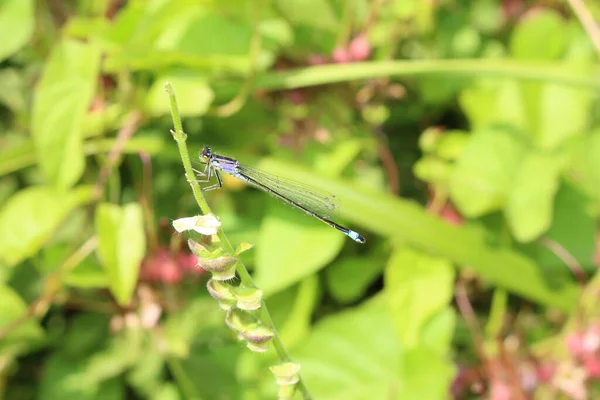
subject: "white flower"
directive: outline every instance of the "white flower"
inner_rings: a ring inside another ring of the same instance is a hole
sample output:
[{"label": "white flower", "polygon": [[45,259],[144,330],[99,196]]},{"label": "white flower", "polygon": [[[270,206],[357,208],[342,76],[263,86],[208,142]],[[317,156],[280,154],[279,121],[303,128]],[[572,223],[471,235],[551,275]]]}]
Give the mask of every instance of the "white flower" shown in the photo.
[{"label": "white flower", "polygon": [[210,214],[210,215],[187,217],[181,218],[173,221],[172,225],[176,231],[180,233],[184,231],[192,230],[202,235],[212,235],[216,234],[221,224],[220,222],[214,215]]}]

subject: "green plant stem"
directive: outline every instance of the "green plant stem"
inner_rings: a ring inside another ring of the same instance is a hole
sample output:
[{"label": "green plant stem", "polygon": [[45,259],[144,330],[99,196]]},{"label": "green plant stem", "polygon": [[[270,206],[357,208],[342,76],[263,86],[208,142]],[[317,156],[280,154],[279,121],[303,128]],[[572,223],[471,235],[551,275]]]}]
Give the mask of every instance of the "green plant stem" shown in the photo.
[{"label": "green plant stem", "polygon": [[[185,170],[185,175],[191,186],[194,196],[203,215],[212,214],[208,204],[204,198],[200,186],[194,181],[196,178],[193,171],[186,143],[187,136],[184,132],[179,112],[175,93],[170,83],[166,81],[165,88],[170,98],[172,117],[175,130],[171,132],[177,143],[182,162]],[[263,299],[260,309],[260,315],[264,323],[268,325],[272,330],[274,334],[273,339],[273,344],[277,354],[281,362],[290,362],[291,359],[274,325],[266,304]],[[236,265],[236,270],[241,280],[242,284],[248,287],[256,287],[252,278],[244,264],[239,259]],[[235,254],[235,250],[228,239],[223,230],[219,228],[217,235],[225,251],[231,255]],[[305,400],[313,399],[308,390],[301,377],[297,387]]]},{"label": "green plant stem", "polygon": [[[407,77],[431,75],[461,76],[474,78],[484,77],[527,80],[556,83],[560,84],[600,89],[600,81],[596,77],[599,71],[597,67],[585,69],[570,66],[565,64],[555,63],[489,59],[489,60],[464,59],[458,60],[390,61],[372,61],[356,63],[321,65],[267,73],[257,76],[254,89],[273,90],[290,89],[366,79],[386,77]],[[235,93],[238,84],[230,82],[216,87],[220,92],[220,96]]]}]

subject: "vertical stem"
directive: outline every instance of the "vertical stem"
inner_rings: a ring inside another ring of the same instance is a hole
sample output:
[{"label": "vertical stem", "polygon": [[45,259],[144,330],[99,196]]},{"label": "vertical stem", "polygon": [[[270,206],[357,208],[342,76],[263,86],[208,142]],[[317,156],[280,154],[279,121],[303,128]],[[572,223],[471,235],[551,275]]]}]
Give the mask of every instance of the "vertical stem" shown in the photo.
[{"label": "vertical stem", "polygon": [[[184,168],[186,177],[191,187],[197,203],[204,215],[212,213],[208,204],[204,198],[200,187],[198,183],[194,181],[196,178],[193,171],[186,143],[187,136],[184,132],[174,90],[168,81],[164,85],[170,99],[172,117],[175,130],[171,132],[177,144]],[[274,334],[273,339],[273,344],[277,354],[281,362],[285,362],[292,361],[275,327],[265,302],[264,299],[261,303],[260,314],[262,321],[271,328]],[[248,287],[256,287],[250,274],[242,262],[238,260],[236,266],[236,270],[241,280],[242,284]],[[235,253],[234,249],[223,230],[219,228],[217,235],[225,251],[231,255]],[[297,386],[302,395],[305,400],[313,399],[301,377]]]}]

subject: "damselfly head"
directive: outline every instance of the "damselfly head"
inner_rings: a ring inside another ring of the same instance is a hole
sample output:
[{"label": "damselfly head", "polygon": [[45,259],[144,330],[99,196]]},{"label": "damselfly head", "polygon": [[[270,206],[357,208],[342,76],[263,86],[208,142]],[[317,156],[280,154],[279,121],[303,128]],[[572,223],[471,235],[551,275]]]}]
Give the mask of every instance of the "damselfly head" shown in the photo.
[{"label": "damselfly head", "polygon": [[212,151],[210,147],[206,146],[201,150],[200,157],[202,159],[210,159],[212,156]]}]

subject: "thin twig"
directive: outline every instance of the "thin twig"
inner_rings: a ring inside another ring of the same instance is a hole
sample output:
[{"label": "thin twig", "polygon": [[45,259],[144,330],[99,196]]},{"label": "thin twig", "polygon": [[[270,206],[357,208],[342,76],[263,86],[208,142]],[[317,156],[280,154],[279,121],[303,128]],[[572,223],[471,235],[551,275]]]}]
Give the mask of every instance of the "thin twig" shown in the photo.
[{"label": "thin twig", "polygon": [[483,337],[479,324],[469,300],[466,287],[464,282],[462,279],[458,279],[455,286],[455,296],[457,305],[460,312],[463,317],[472,337],[476,352],[483,363],[488,379],[492,379],[492,373],[487,356],[486,356]]},{"label": "thin twig", "polygon": [[547,248],[554,254],[564,262],[565,264],[571,271],[580,284],[584,285],[587,281],[587,278],[583,269],[577,260],[570,252],[557,242],[547,237],[543,237],[540,239],[540,243]]},{"label": "thin twig", "polygon": [[594,21],[593,17],[585,4],[584,0],[568,0],[571,7],[593,43],[599,55],[600,55],[600,25]]},{"label": "thin twig", "polygon": [[94,198],[99,199],[104,191],[104,185],[114,167],[118,162],[127,142],[131,137],[136,132],[141,121],[141,113],[138,111],[134,111],[129,115],[127,120],[123,127],[119,131],[117,135],[117,139],[109,153],[106,161],[102,167],[94,189]]}]

